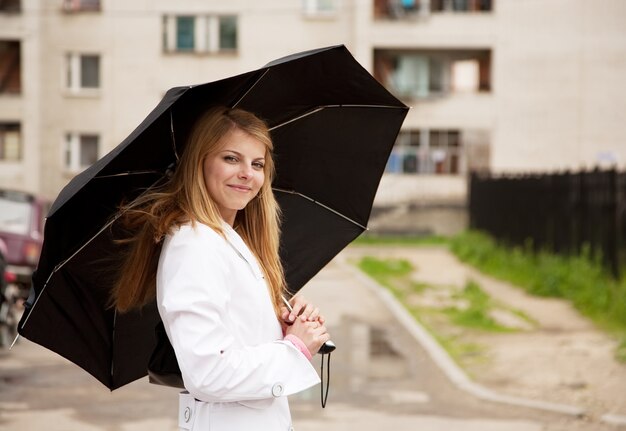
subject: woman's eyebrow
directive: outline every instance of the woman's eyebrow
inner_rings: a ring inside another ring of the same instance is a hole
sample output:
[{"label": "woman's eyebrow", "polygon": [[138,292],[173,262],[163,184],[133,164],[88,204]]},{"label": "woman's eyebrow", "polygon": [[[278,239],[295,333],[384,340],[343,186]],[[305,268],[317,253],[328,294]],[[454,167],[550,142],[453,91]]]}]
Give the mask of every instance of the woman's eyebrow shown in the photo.
[{"label": "woman's eyebrow", "polygon": [[[227,152],[232,153],[240,157],[241,157],[244,155],[238,151],[231,149],[226,148],[221,151],[223,152]],[[261,156],[253,159],[253,160],[257,161],[261,160],[265,160],[265,156]]]}]

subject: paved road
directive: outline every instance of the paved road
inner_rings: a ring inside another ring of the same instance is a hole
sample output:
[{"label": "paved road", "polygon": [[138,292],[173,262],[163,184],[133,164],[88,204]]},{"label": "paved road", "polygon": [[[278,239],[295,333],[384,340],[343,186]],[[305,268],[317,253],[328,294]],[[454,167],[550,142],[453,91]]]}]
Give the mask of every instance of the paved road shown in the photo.
[{"label": "paved road", "polygon": [[[332,356],[331,390],[326,409],[320,409],[319,388],[291,397],[294,421],[297,431],[358,429],[364,431],[385,429],[435,431],[442,430],[520,431],[615,430],[609,426],[567,416],[479,400],[453,386],[417,342],[411,337],[379,299],[377,295],[338,259],[329,264],[302,292],[322,307],[338,349]],[[0,430],[95,431],[155,431],[176,429],[177,390],[149,385],[144,379],[111,393],[88,375],[59,357],[23,339],[11,352],[0,352]],[[314,360],[319,367],[319,357]]]}]

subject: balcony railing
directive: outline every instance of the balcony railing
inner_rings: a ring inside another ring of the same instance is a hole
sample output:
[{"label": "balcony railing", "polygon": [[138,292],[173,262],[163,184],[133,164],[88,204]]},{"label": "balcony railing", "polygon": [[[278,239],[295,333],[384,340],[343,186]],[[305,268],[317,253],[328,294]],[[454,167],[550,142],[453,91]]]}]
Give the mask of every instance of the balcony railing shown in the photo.
[{"label": "balcony railing", "polygon": [[377,49],[374,53],[374,76],[387,88],[398,97],[407,100],[414,100],[438,98],[457,93],[491,92],[491,51],[487,49],[479,50],[449,50],[445,49],[419,50],[395,50]]},{"label": "balcony railing", "polygon": [[426,17],[432,14],[451,12],[455,13],[490,12],[493,10],[493,0],[374,0],[374,18],[379,19],[400,20],[413,18]]},{"label": "balcony railing", "polygon": [[101,4],[100,0],[63,0],[63,11],[68,13],[81,12],[97,12],[101,10]]}]

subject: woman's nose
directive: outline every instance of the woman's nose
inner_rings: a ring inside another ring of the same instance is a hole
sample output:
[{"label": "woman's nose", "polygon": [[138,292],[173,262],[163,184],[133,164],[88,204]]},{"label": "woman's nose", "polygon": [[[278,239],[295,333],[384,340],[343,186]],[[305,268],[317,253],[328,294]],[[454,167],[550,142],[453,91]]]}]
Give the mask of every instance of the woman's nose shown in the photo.
[{"label": "woman's nose", "polygon": [[253,174],[253,171],[251,166],[246,165],[242,165],[242,166],[239,172],[239,177],[242,178],[246,179],[250,178]]}]

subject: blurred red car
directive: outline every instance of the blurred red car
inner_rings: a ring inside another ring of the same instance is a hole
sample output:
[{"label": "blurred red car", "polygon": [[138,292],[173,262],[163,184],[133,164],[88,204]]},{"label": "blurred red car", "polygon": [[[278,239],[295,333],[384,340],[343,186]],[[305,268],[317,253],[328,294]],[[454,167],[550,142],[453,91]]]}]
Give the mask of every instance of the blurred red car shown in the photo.
[{"label": "blurred red car", "polygon": [[25,287],[29,287],[32,273],[36,266],[39,258],[43,237],[43,229],[45,217],[50,206],[50,202],[25,192],[0,189],[0,242],[4,242],[6,251],[7,271],[12,273],[17,277],[15,281]]}]

